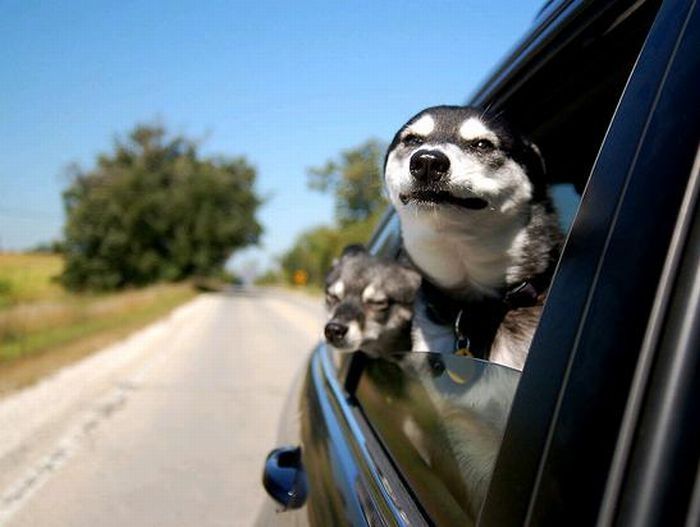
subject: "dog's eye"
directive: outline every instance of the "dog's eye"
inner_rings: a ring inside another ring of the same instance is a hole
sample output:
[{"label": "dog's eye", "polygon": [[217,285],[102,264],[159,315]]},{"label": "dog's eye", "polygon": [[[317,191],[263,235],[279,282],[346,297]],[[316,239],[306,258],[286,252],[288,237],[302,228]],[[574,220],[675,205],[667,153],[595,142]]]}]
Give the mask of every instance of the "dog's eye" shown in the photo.
[{"label": "dog's eye", "polygon": [[410,146],[415,146],[423,144],[424,141],[423,138],[417,135],[413,134],[409,134],[403,138],[403,143]]},{"label": "dog's eye", "polygon": [[372,308],[378,310],[384,310],[388,308],[389,306],[389,301],[385,299],[386,300],[375,300],[369,299],[365,302]]},{"label": "dog's eye", "polygon": [[494,151],[495,147],[494,143],[487,139],[479,139],[474,143],[474,147],[481,152],[489,152]]},{"label": "dog's eye", "polygon": [[330,293],[326,292],[326,302],[330,304],[332,304],[336,303],[340,301],[340,299],[337,295]]}]

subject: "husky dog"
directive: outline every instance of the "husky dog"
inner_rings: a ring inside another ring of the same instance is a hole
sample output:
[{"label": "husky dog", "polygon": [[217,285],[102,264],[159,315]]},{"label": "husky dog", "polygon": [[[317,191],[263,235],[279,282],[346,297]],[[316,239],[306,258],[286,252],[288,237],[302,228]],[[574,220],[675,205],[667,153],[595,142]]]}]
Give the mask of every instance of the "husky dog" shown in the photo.
[{"label": "husky dog", "polygon": [[351,245],[345,249],[326,277],[326,302],[329,313],[329,320],[325,326],[324,331],[327,342],[337,350],[352,351],[360,349],[369,355],[376,357],[400,350],[411,349],[410,330],[415,296],[421,281],[419,273],[397,262],[383,260],[372,256],[360,245]]},{"label": "husky dog", "polygon": [[416,307],[413,334],[413,349],[443,352],[464,352],[521,370],[540,315],[546,290],[557,259],[562,238],[556,214],[548,195],[543,160],[536,146],[521,136],[498,117],[470,107],[440,106],[426,109],[409,120],[396,134],[388,150],[385,162],[385,182],[389,197],[400,218],[404,248],[409,258],[423,275],[423,283]]}]

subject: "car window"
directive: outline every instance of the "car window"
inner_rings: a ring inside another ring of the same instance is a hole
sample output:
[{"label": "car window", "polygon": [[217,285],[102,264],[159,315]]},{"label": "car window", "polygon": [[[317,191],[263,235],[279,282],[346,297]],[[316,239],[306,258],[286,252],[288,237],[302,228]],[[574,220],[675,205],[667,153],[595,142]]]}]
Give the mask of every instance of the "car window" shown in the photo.
[{"label": "car window", "polygon": [[[473,103],[498,111],[537,145],[543,156],[547,174],[552,184],[551,194],[566,233],[576,212],[580,195],[586,184],[611,119],[659,6],[659,1],[639,1],[630,6],[611,3],[603,8],[595,6],[595,14],[584,14],[572,18],[571,24],[579,24],[576,28],[565,27],[552,37],[551,50],[543,49],[520,65],[522,71],[512,77],[492,92],[477,95]],[[588,16],[590,21],[582,22]]]},{"label": "car window", "polygon": [[368,244],[368,248],[372,254],[385,258],[394,259],[398,254],[401,242],[400,235],[399,219],[390,207],[385,214],[377,229],[375,234]]},{"label": "car window", "polygon": [[428,514],[437,524],[466,526],[474,523],[485,494],[519,376],[519,372],[493,363],[451,355],[417,352],[406,352],[379,359],[369,359],[355,393],[359,405]]}]

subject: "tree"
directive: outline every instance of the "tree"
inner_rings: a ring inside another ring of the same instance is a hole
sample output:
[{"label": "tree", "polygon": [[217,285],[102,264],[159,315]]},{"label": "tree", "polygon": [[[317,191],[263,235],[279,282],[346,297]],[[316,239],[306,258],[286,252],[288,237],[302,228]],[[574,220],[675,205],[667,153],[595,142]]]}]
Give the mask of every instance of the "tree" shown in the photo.
[{"label": "tree", "polygon": [[261,200],[254,190],[256,171],[244,158],[200,158],[197,143],[181,136],[169,137],[163,126],[139,125],[123,140],[116,140],[113,153],[99,155],[94,169],[86,171],[75,165],[67,169],[71,183],[63,194],[67,220],[64,228],[66,264],[61,280],[68,289],[116,289],[131,285],[139,286],[158,281],[175,281],[194,275],[208,276],[219,273],[233,251],[258,242],[262,229],[255,216]]},{"label": "tree", "polygon": [[383,212],[383,209],[373,213],[367,219],[349,224],[342,227],[317,227],[306,231],[299,235],[292,248],[285,253],[280,259],[280,264],[284,280],[289,283],[294,283],[294,274],[298,271],[306,272],[308,283],[317,286],[323,286],[325,277],[332,264],[334,258],[338,256],[346,245],[367,242]]},{"label": "tree", "polygon": [[371,139],[357,147],[341,152],[338,160],[328,160],[323,166],[308,169],[309,187],[324,192],[330,192],[335,197],[335,210],[336,218],[340,225],[346,225],[353,222],[365,220],[379,210],[383,209],[386,205],[382,190],[383,153],[384,149],[378,141]]},{"label": "tree", "polygon": [[295,283],[294,276],[300,271],[306,273],[308,283],[320,286],[323,282],[324,277],[339,249],[338,230],[327,227],[316,227],[302,233],[298,237],[293,247],[281,257],[280,262],[284,275],[285,281],[291,284]]}]

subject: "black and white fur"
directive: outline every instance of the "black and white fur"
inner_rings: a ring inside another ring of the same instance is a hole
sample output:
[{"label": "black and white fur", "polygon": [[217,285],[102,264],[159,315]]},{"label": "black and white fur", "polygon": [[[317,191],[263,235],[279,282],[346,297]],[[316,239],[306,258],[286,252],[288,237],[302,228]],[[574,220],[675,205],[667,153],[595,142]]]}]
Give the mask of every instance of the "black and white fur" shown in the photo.
[{"label": "black and white fur", "polygon": [[[451,298],[461,302],[477,304],[484,299],[502,296],[508,288],[550,271],[556,260],[562,237],[555,212],[548,195],[543,161],[537,148],[498,118],[470,107],[440,106],[426,109],[409,120],[396,134],[388,150],[385,162],[385,182],[389,197],[400,218],[404,247],[410,259],[426,279]],[[543,296],[535,306],[508,311],[497,331],[488,359],[521,370],[542,308]],[[454,352],[454,335],[452,325],[437,325],[428,319],[419,297],[414,320],[413,350]]]},{"label": "black and white fur", "polygon": [[329,314],[329,319],[324,329],[325,338],[332,347],[342,351],[355,351],[360,349],[369,355],[376,357],[398,351],[406,351],[411,349],[410,331],[415,297],[421,281],[420,275],[413,269],[394,261],[384,260],[369,254],[362,246],[352,245],[345,248],[339,260],[335,262],[326,279],[326,304]]}]

